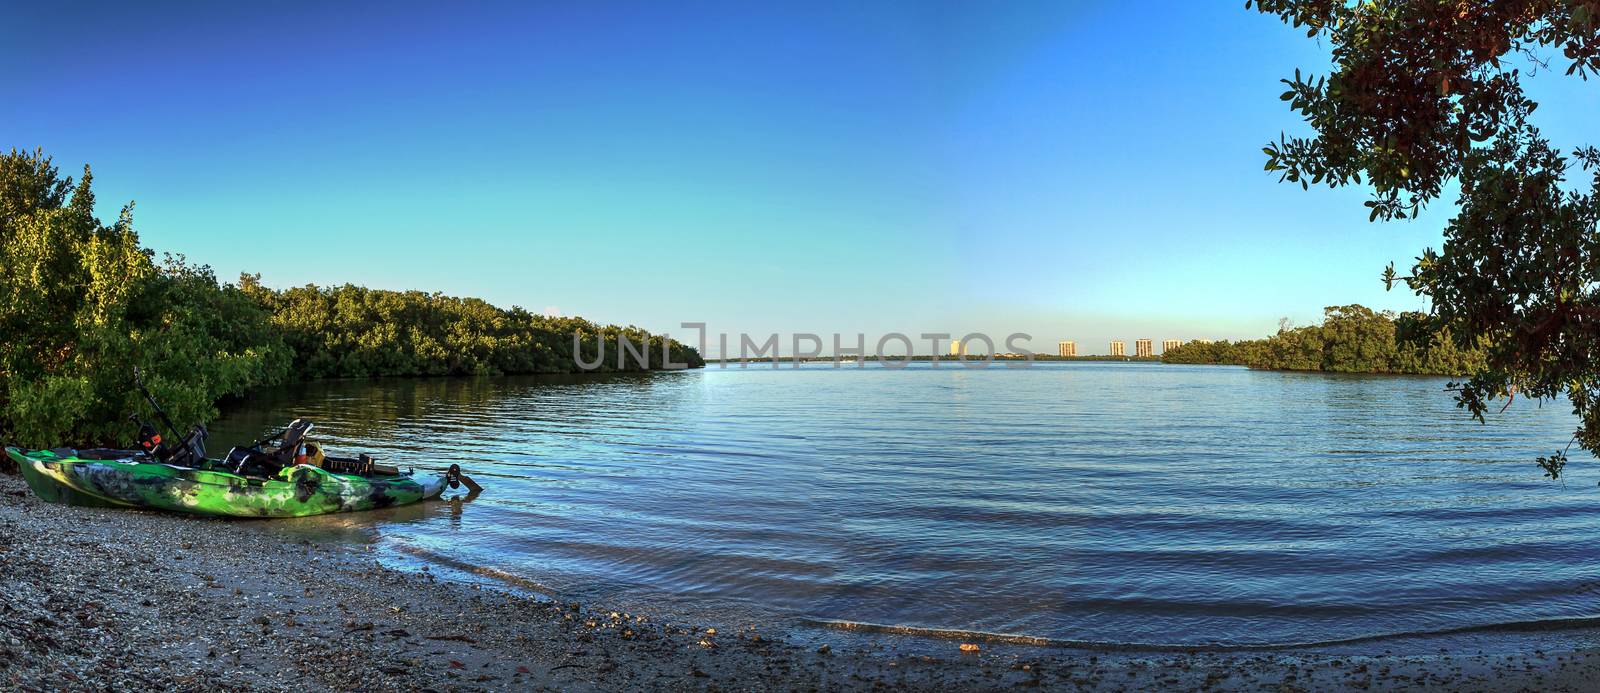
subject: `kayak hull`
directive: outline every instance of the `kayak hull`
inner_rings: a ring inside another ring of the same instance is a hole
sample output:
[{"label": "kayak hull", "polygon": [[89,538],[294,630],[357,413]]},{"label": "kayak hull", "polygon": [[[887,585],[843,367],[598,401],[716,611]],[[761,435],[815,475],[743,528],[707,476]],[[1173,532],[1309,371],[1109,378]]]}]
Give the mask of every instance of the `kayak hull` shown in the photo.
[{"label": "kayak hull", "polygon": [[91,460],[59,455],[50,451],[25,451],[8,447],[6,451],[36,496],[49,502],[98,507],[135,507],[210,516],[270,518],[295,517],[366,510],[404,505],[440,496],[446,485],[445,475],[371,477],[337,474],[307,464],[285,469],[271,478],[246,477],[226,472],[195,469],[134,459],[114,460]]}]

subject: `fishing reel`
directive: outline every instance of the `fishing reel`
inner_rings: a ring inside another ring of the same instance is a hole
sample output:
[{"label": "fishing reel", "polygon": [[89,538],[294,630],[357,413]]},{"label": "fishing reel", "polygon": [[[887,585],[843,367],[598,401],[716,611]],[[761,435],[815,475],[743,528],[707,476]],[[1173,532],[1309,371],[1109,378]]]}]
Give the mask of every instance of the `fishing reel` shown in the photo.
[{"label": "fishing reel", "polygon": [[164,459],[166,456],[162,438],[156,427],[144,420],[136,413],[131,413],[127,420],[139,428],[136,439],[138,447],[143,452],[159,459]]}]

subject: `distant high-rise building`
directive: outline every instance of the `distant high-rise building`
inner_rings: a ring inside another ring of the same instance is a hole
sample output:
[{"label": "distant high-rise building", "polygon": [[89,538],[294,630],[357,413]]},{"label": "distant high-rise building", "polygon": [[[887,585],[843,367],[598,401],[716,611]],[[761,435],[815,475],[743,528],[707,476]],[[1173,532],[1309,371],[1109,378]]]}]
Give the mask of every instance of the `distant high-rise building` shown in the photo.
[{"label": "distant high-rise building", "polygon": [[952,340],[949,355],[958,357],[963,355],[961,340]]},{"label": "distant high-rise building", "polygon": [[1179,347],[1182,345],[1182,341],[1177,339],[1168,339],[1163,341],[1163,353],[1170,351]]},{"label": "distant high-rise building", "polygon": [[1152,343],[1151,339],[1138,339],[1136,342],[1136,356],[1142,358],[1147,358],[1153,356]]},{"label": "distant high-rise building", "polygon": [[1076,346],[1074,341],[1060,341],[1058,345],[1059,351],[1059,356],[1064,357],[1076,357]]},{"label": "distant high-rise building", "polygon": [[1200,344],[1212,344],[1214,340],[1208,339],[1193,339],[1192,342]]},{"label": "distant high-rise building", "polygon": [[1126,356],[1126,345],[1124,341],[1118,340],[1110,341],[1110,356]]}]

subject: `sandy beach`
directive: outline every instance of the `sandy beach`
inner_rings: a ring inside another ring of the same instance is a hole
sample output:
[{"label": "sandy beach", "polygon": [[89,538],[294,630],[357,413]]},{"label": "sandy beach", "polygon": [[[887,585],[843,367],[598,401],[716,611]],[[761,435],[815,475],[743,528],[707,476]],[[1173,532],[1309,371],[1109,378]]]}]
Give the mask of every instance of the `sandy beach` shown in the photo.
[{"label": "sandy beach", "polygon": [[1587,630],[1542,630],[1440,641],[1379,641],[1317,651],[1191,652],[1093,652],[983,642],[979,652],[962,652],[957,642],[924,638],[856,637],[822,648],[756,629],[719,629],[716,623],[660,622],[650,615],[438,579],[431,571],[387,568],[359,546],[314,541],[276,531],[270,523],[217,521],[144,512],[56,506],[37,501],[17,476],[0,475],[0,685],[11,690],[674,690],[998,690],[1022,687],[1079,690],[1589,690],[1600,675],[1595,633]]}]

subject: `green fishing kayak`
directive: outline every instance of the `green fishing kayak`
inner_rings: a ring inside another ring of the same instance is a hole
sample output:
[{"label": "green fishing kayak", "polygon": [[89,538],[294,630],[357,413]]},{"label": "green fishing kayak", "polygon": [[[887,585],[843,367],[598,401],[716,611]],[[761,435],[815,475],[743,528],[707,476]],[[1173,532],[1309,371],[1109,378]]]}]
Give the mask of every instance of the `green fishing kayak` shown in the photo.
[{"label": "green fishing kayak", "polygon": [[409,504],[440,496],[450,479],[449,474],[364,476],[338,474],[310,465],[286,467],[270,478],[243,476],[229,472],[163,464],[129,451],[125,459],[87,459],[51,451],[27,451],[7,446],[6,453],[17,465],[34,494],[49,502],[104,507],[138,507],[213,516],[269,518],[294,517],[365,510]]}]

